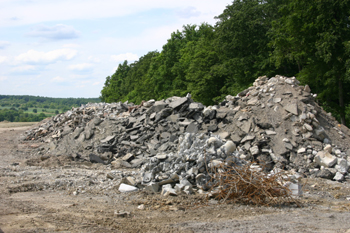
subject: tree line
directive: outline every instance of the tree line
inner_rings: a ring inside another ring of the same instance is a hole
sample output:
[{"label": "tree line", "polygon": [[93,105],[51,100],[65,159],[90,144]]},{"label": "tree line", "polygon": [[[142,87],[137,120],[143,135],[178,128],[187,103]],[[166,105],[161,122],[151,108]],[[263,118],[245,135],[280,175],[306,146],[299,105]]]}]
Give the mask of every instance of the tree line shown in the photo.
[{"label": "tree line", "polygon": [[56,98],[22,95],[24,96],[10,95],[0,95],[0,121],[21,122],[33,122],[40,121],[44,119],[53,115],[65,112],[73,107],[79,107],[83,104],[99,102],[102,101],[98,98]]},{"label": "tree line", "polygon": [[0,95],[0,106],[9,108],[12,107],[20,109],[26,111],[30,108],[40,108],[60,110],[60,112],[64,112],[74,107],[79,107],[83,104],[99,102],[102,101],[98,98],[60,98],[42,97],[38,96],[18,95]]},{"label": "tree line", "polygon": [[43,113],[35,114],[31,113],[27,113],[22,110],[19,110],[12,107],[13,108],[7,109],[1,109],[0,112],[0,123],[1,121],[20,122],[37,122],[49,117],[49,116]]},{"label": "tree line", "polygon": [[235,0],[218,16],[216,24],[184,25],[182,31],[173,32],[161,52],[152,51],[143,56],[138,60],[130,64],[126,61],[120,65],[113,75],[107,77],[100,97],[102,101],[109,102],[124,101],[128,100],[138,104],[143,100],[167,98],[174,95],[183,96],[188,92],[192,94],[192,98],[207,105],[214,104],[223,99],[228,94],[234,95],[251,85],[258,76],[266,75],[271,77],[277,74],[288,76],[295,76],[304,84],[309,84],[313,92],[318,94],[318,101],[326,110],[331,112],[344,124],[349,117],[350,109],[349,103],[350,99],[350,1],[346,0],[311,0],[307,1],[299,0]]}]

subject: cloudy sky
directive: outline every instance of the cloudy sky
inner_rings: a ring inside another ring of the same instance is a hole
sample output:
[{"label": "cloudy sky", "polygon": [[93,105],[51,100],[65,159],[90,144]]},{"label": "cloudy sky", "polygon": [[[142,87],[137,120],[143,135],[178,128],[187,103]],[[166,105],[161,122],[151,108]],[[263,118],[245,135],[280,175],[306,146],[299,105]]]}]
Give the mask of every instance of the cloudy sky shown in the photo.
[{"label": "cloudy sky", "polygon": [[214,25],[216,21],[214,17],[222,13],[226,6],[233,1],[226,0],[117,0],[17,0],[0,0],[0,95],[29,95],[53,97],[98,97],[103,86],[106,77],[113,74],[117,66],[125,60],[131,62],[146,54],[147,52],[156,50],[161,51],[163,46],[170,37],[171,33],[182,28],[186,24],[199,24],[205,22]]}]

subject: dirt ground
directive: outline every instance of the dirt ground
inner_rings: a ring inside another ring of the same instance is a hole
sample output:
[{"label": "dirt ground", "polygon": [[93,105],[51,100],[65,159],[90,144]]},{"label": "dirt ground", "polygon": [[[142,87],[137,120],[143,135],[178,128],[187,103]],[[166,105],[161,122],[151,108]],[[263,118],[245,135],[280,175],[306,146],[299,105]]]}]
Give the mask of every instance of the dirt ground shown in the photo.
[{"label": "dirt ground", "polygon": [[[107,177],[112,171],[110,167],[104,165],[76,162],[65,156],[51,157],[40,153],[41,142],[20,142],[18,138],[29,126],[0,123],[0,232],[153,232],[346,232],[350,232],[350,181],[340,183],[322,179],[302,179],[304,195],[299,199],[300,207],[294,204],[277,207],[250,206],[239,204],[219,204],[214,200],[203,202],[204,198],[198,195],[174,197],[164,197],[142,191],[128,194],[121,193],[116,189],[117,181]],[[122,176],[126,174],[137,173],[137,170],[122,170],[113,172]]]}]

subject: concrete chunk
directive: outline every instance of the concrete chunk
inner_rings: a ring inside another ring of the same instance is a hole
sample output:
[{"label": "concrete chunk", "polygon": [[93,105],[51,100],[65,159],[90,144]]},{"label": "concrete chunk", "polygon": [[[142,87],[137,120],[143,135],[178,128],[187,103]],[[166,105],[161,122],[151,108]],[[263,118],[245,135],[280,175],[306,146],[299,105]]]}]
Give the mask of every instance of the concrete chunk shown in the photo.
[{"label": "concrete chunk", "polygon": [[169,108],[170,107],[174,109],[177,108],[181,106],[188,101],[188,98],[186,97],[181,98],[177,99],[169,104]]},{"label": "concrete chunk", "polygon": [[121,192],[131,192],[138,191],[138,188],[133,186],[122,183],[121,183],[118,190]]},{"label": "concrete chunk", "polygon": [[265,130],[265,133],[268,135],[275,135],[278,134],[274,131],[269,130]]},{"label": "concrete chunk", "polygon": [[291,182],[288,185],[288,187],[292,194],[292,196],[301,197],[303,194],[302,190],[302,186],[300,184],[296,184]]},{"label": "concrete chunk", "polygon": [[259,100],[257,99],[259,98],[255,97],[250,99],[249,99],[247,103],[247,104],[252,106],[257,104]]},{"label": "concrete chunk", "polygon": [[332,167],[337,163],[337,159],[336,157],[331,155],[329,152],[321,151],[319,152],[318,152],[314,159],[314,160],[319,166],[323,166],[329,168],[327,167]]},{"label": "concrete chunk", "polygon": [[189,106],[189,110],[200,111],[202,111],[204,109],[204,105],[200,103],[191,103]]},{"label": "concrete chunk", "polygon": [[289,112],[295,115],[298,115],[298,108],[296,103],[292,103],[294,104],[291,104],[284,106],[284,109]]},{"label": "concrete chunk", "polygon": [[255,139],[255,135],[248,135],[244,137],[241,141],[241,143],[243,143],[247,141],[250,141]]}]

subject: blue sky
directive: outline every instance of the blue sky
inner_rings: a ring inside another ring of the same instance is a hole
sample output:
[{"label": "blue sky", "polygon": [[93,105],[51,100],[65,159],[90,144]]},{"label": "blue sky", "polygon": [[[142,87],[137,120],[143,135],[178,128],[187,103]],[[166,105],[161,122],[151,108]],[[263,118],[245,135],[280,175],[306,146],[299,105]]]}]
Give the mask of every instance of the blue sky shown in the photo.
[{"label": "blue sky", "polygon": [[228,0],[147,0],[130,0],[126,1],[114,0],[62,0],[58,1],[48,0],[0,0],[0,95],[29,95],[53,97],[98,97],[103,86],[106,77],[113,74],[118,65],[125,60],[132,62],[150,51],[160,50],[170,37],[171,33],[177,30],[182,30],[182,26],[186,24],[199,24],[205,22],[214,25],[216,21],[214,17],[222,13],[226,6],[233,2]]}]

